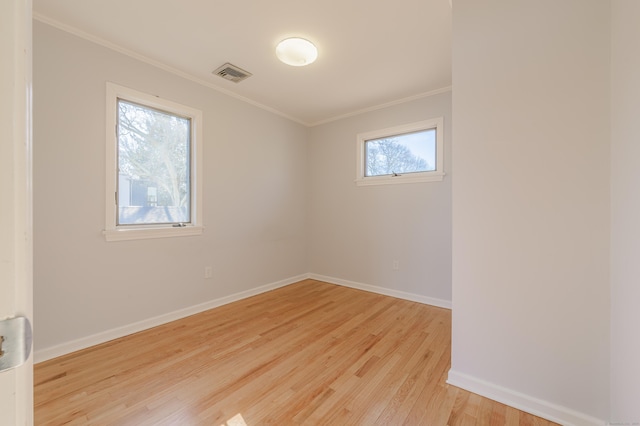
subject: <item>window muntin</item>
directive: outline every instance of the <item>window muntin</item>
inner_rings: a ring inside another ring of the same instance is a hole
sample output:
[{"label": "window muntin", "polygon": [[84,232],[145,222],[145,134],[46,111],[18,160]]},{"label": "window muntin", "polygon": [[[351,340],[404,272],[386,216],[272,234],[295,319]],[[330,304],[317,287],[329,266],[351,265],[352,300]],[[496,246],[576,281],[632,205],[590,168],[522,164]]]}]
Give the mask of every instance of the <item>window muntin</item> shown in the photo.
[{"label": "window muntin", "polygon": [[106,206],[106,221],[104,234],[107,241],[194,235],[202,234],[202,142],[202,114],[199,110],[111,83],[107,83]]},{"label": "window muntin", "polygon": [[443,118],[438,118],[400,126],[358,134],[357,139],[357,168],[356,185],[370,185],[438,181],[442,181],[444,175],[443,164]]},{"label": "window muntin", "polygon": [[117,187],[118,203],[116,223],[120,226],[146,224],[178,224],[191,223],[191,181],[190,174],[191,152],[190,148],[191,130],[191,119],[118,98],[118,183]]}]

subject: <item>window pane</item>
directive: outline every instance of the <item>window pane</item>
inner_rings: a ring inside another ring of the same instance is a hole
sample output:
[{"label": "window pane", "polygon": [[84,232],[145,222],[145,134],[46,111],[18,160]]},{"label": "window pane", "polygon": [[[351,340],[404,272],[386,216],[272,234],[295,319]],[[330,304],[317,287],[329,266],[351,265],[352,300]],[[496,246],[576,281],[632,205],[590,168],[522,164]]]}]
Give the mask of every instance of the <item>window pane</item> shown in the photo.
[{"label": "window pane", "polygon": [[118,225],[185,223],[191,222],[190,165],[190,148],[191,120],[186,118],[118,99]]},{"label": "window pane", "polygon": [[365,176],[375,176],[436,171],[436,128],[423,131],[409,133],[365,141],[365,161],[366,167]]}]

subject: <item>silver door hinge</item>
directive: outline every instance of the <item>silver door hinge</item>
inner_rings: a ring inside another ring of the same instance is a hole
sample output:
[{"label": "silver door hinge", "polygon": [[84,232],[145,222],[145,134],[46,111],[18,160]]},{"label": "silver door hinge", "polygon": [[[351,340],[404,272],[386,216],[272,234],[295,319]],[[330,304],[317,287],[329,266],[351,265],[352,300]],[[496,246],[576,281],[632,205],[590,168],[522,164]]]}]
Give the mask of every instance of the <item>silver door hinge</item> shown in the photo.
[{"label": "silver door hinge", "polygon": [[28,358],[31,352],[32,340],[32,330],[31,325],[28,319],[24,317],[18,317],[0,321],[0,372],[21,366]]}]

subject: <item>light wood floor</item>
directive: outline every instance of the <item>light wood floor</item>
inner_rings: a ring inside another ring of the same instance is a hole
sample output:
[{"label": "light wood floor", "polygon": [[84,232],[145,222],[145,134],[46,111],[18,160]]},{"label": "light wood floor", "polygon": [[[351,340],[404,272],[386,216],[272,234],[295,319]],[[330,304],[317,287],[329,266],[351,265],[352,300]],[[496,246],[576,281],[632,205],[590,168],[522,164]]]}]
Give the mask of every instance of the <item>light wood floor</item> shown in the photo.
[{"label": "light wood floor", "polygon": [[447,310],[306,279],[299,283],[36,365],[35,370],[35,425],[262,425],[322,424],[335,425],[553,425],[547,421],[446,384],[445,380],[450,364],[451,313]]}]

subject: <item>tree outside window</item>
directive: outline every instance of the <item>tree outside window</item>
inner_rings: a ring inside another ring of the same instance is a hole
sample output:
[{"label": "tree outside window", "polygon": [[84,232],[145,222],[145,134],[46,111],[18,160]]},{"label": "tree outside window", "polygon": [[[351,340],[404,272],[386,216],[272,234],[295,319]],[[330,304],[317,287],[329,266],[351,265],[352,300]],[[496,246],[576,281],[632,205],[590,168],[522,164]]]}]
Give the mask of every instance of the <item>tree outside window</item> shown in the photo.
[{"label": "tree outside window", "polygon": [[190,146],[191,120],[186,118],[123,100],[118,100],[118,224],[122,225],[144,223],[179,223],[190,222]]}]

